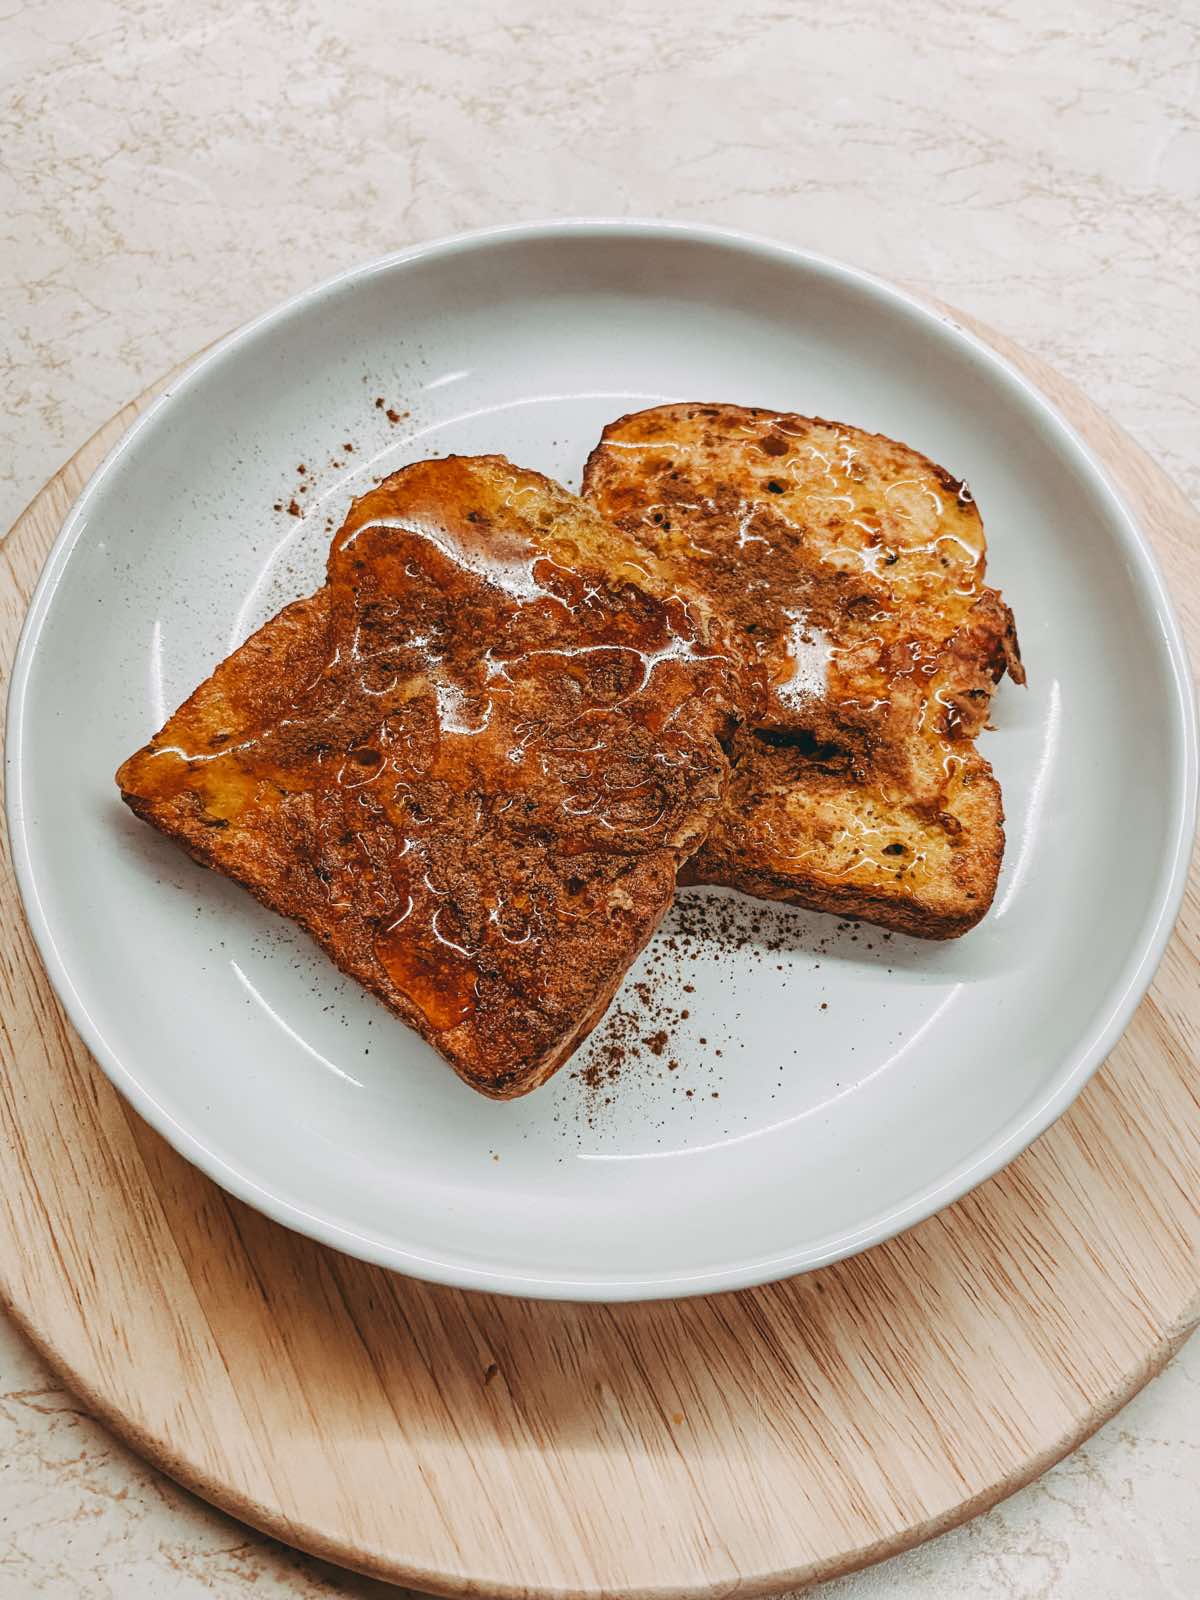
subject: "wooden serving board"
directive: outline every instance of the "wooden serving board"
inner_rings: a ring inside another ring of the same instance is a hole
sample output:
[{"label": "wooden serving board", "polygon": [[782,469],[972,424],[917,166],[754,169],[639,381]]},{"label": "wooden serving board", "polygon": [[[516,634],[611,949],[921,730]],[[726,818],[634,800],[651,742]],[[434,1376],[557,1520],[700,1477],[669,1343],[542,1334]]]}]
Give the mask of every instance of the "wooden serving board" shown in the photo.
[{"label": "wooden serving board", "polygon": [[[1200,1317],[1200,901],[1195,867],[1180,924],[1153,987],[1112,1058],[1069,1113],[1004,1173],[937,1217],[865,1255],[772,1287],[703,1300],[613,1307],[512,1301],[427,1286],[351,1260],[285,1230],[233,1200],[184,1162],[119,1099],[67,1024],[34,953],[6,855],[0,863],[0,909],[7,934],[0,956],[0,1292],[29,1337],[94,1413],[157,1466],[238,1517],[303,1549],[371,1574],[450,1595],[667,1597],[781,1591],[885,1557],[973,1515],[1043,1471],[1101,1423],[1162,1365]],[[1200,658],[1198,518],[1170,481],[1076,389],[999,337],[978,329],[1055,400],[1103,460],[1156,545]],[[35,576],[71,502],[98,461],[152,394],[116,415],[46,486],[9,534],[0,571],[0,659],[7,669]]]}]

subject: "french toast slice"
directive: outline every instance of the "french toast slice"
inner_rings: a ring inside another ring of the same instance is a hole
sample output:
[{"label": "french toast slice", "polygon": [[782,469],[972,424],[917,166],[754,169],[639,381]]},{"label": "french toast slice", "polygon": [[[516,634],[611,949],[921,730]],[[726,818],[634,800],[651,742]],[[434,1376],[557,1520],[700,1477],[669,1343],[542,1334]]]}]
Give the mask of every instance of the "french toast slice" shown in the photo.
[{"label": "french toast slice", "polygon": [[766,673],[766,703],[734,739],[735,770],[726,804],[680,881],[722,884],[934,939],[958,936],[979,921],[992,901],[1003,851],[1003,813],[999,785],[972,742],[986,722],[991,693],[1005,671],[1024,682],[1011,611],[984,581],[985,543],[980,514],[964,484],[907,446],[839,423],[732,405],[670,404],[629,415],[609,425],[587,463],[582,492],[606,517],[669,564],[729,621],[747,659]]},{"label": "french toast slice", "polygon": [[325,587],[287,607],[230,655],[116,776],[125,802],[194,855],[305,928],[329,956],[434,1045],[468,1084],[493,1098],[520,1096],[548,1078],[601,1017],[622,977],[670,904],[679,865],[701,843],[724,796],[730,767],[725,752],[743,692],[736,661],[702,601],[682,594],[677,577],[558,484],[493,456],[425,461],[399,471],[354,503],[330,550]]}]

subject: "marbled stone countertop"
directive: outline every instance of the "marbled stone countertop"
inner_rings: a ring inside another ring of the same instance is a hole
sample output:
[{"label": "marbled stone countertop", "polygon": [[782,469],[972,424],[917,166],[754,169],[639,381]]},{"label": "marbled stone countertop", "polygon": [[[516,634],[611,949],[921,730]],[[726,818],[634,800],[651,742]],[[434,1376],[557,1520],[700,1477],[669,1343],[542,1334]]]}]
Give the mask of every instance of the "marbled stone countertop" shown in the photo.
[{"label": "marbled stone countertop", "polygon": [[[16,0],[0,19],[0,318],[0,525],[7,526],[34,491],[95,427],[166,368],[257,311],[335,270],[414,240],[487,223],[571,213],[659,215],[737,225],[816,248],[937,294],[1009,333],[1083,385],[1197,497],[1200,474],[1200,10],[1164,0],[848,0],[836,6],[786,0],[606,0],[457,0],[55,0]],[[10,1327],[0,1327],[0,1600],[174,1600],[397,1595],[300,1557],[210,1511],[128,1454],[82,1413]],[[1193,1342],[1163,1375],[1072,1458],[992,1513],[918,1551],[822,1590],[824,1600],[1194,1600],[1200,1593],[1200,1344]]]}]

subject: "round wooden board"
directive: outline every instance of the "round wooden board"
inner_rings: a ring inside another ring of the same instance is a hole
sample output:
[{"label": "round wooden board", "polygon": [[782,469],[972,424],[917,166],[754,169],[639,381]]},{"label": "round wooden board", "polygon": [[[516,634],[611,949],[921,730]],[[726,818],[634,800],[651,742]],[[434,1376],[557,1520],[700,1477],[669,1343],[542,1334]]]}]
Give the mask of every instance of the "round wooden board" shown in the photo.
[{"label": "round wooden board", "polygon": [[[354,1261],[288,1232],[233,1200],[184,1162],[120,1100],[66,1023],[27,933],[6,855],[0,876],[6,942],[0,954],[1,1291],[30,1338],[100,1419],[159,1467],[234,1515],[312,1553],[377,1576],[446,1594],[665,1597],[782,1591],[883,1558],[973,1515],[1043,1471],[1117,1409],[1172,1353],[1200,1316],[1199,877],[1194,868],[1181,921],[1155,983],[1120,1046],[1068,1115],[1000,1176],[906,1235],[854,1259],[772,1287],[704,1300],[604,1307],[503,1300],[427,1286]],[[1108,467],[1158,547],[1196,656],[1200,651],[1195,512],[1160,470],[1068,383],[994,334],[977,328],[1057,402]],[[30,590],[66,510],[101,457],[151,395],[116,415],[45,487],[7,537],[0,583],[0,658],[8,667]]]}]

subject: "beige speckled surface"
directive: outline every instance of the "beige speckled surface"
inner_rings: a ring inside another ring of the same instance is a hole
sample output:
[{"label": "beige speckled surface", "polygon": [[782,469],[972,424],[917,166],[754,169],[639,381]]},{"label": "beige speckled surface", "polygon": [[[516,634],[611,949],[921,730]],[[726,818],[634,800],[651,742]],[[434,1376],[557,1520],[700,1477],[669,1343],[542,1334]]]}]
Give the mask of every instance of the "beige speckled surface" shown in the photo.
[{"label": "beige speckled surface", "polygon": [[[308,281],[411,240],[485,223],[569,212],[661,214],[741,225],[821,249],[934,292],[1001,327],[1080,382],[1196,495],[1200,492],[1200,12],[1162,0],[998,0],[976,9],[941,0],[854,0],[837,8],[780,0],[693,0],[688,6],[415,0],[189,0],[20,0],[0,20],[0,320],[0,524],[7,525],[36,488],[101,421],[173,362]],[[79,1411],[10,1328],[0,1328],[0,1600],[182,1600],[397,1594],[294,1555],[206,1509],[128,1455]],[[880,1569],[827,1586],[822,1600],[1192,1600],[1199,1593],[1200,1345],[1194,1341],[1168,1371],[1074,1457],[988,1516]]]}]

